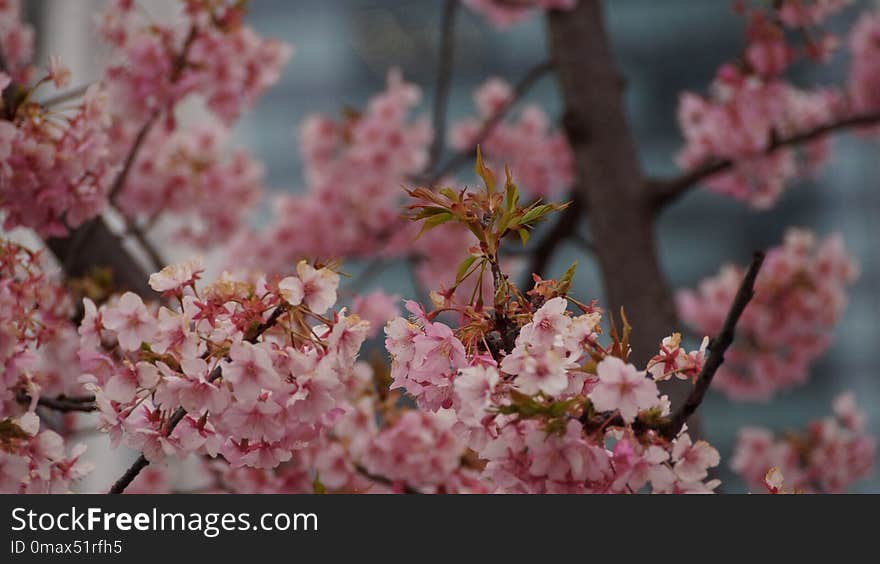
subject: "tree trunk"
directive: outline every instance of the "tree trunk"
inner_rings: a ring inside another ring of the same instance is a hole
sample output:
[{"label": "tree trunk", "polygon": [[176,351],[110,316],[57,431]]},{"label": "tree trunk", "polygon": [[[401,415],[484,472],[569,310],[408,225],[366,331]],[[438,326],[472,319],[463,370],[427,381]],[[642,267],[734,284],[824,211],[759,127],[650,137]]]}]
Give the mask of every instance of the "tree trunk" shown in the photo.
[{"label": "tree trunk", "polygon": [[[602,276],[606,306],[617,318],[621,305],[634,329],[631,340],[634,363],[642,366],[657,351],[660,340],[671,333],[678,325],[673,299],[656,252],[653,207],[642,173],[635,143],[628,125],[623,97],[623,80],[617,70],[603,20],[601,0],[580,0],[573,11],[550,11],[548,15],[549,41],[565,104],[564,127],[576,158],[576,181],[574,195],[589,214],[589,224]],[[690,386],[674,386],[667,391],[675,404],[682,400]]]},{"label": "tree trunk", "polygon": [[130,290],[147,299],[159,297],[148,285],[148,274],[144,268],[124,247],[122,239],[113,232],[100,216],[75,229],[65,238],[51,238],[45,242],[61,264],[67,277],[81,277],[91,275],[95,269],[108,268],[112,272],[114,285],[118,290]]}]

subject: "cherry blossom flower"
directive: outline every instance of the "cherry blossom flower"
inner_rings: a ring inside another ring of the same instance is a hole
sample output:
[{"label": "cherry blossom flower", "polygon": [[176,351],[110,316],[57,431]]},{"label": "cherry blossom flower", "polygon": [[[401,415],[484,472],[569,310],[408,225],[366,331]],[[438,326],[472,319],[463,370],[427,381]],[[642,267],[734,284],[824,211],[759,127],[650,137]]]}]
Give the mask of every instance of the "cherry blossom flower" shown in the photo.
[{"label": "cherry blossom flower", "polygon": [[876,440],[864,428],[864,415],[856,407],[852,394],[843,394],[834,400],[835,412],[833,416],[811,421],[805,431],[777,436],[767,429],[748,427],[740,430],[731,466],[752,488],[759,489],[765,487],[772,493],[780,493],[783,474],[787,487],[795,491],[835,493],[842,492],[869,473],[873,465],[876,449]]},{"label": "cherry blossom flower", "polygon": [[520,2],[512,2],[501,0],[464,0],[465,4],[488,19],[491,24],[499,28],[506,28],[525,19],[536,9],[551,10],[549,9],[568,10],[572,9],[577,5],[577,0],[528,0]]},{"label": "cherry blossom flower", "polygon": [[115,332],[117,339],[124,350],[133,351],[140,349],[142,343],[151,341],[155,334],[156,326],[154,318],[148,312],[141,298],[132,292],[125,292],[115,305],[105,310],[102,317],[104,327]]},{"label": "cherry blossom flower", "polygon": [[704,479],[708,474],[708,469],[717,466],[720,462],[720,456],[717,450],[705,441],[699,440],[694,444],[688,435],[684,435],[674,441],[671,457],[674,464],[673,469],[680,479],[686,482],[695,482]]},{"label": "cherry blossom flower", "polygon": [[316,313],[323,314],[336,300],[336,292],[339,282],[339,275],[327,268],[315,269],[305,261],[301,261],[297,266],[298,277],[288,277],[279,282],[279,288],[285,300],[292,305],[298,305],[303,302]]},{"label": "cherry blossom flower", "polygon": [[652,408],[658,405],[658,391],[655,382],[630,364],[626,363],[618,358],[608,356],[597,365],[598,382],[588,396],[597,410],[604,411],[618,411],[625,422],[632,422],[640,411]]},{"label": "cherry blossom flower", "polygon": [[167,266],[157,273],[152,274],[149,279],[149,284],[152,289],[161,293],[180,293],[185,287],[193,285],[204,270],[200,260],[191,260]]},{"label": "cherry blossom flower", "polygon": [[[740,399],[768,399],[775,392],[804,382],[807,377],[809,364],[826,350],[831,342],[831,330],[846,306],[846,289],[858,275],[857,265],[847,254],[840,236],[834,235],[819,243],[813,234],[805,230],[791,229],[786,234],[783,244],[769,251],[756,285],[755,297],[737,326],[738,339],[727,352],[725,362],[717,372],[713,384],[732,397]],[[704,280],[695,291],[682,291],[677,295],[678,310],[682,319],[701,334],[717,334],[742,277],[742,269],[726,265],[717,276]]]}]

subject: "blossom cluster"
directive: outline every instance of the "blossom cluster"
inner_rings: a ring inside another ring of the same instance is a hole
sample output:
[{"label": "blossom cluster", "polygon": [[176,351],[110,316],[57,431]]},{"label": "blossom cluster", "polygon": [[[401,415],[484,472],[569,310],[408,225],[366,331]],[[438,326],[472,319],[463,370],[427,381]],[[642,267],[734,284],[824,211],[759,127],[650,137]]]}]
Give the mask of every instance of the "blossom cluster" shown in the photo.
[{"label": "blossom cluster", "polygon": [[763,484],[773,493],[778,493],[782,486],[781,481],[782,475],[787,490],[823,493],[837,493],[845,491],[849,486],[868,475],[872,468],[876,449],[876,440],[867,432],[864,414],[857,408],[853,394],[846,393],[836,397],[833,403],[833,415],[810,422],[804,431],[776,436],[768,429],[753,427],[741,428],[731,466],[753,488],[760,489]]},{"label": "blossom cluster", "polygon": [[158,23],[147,16],[130,0],[113,0],[98,20],[99,33],[103,40],[114,48],[115,60],[107,67],[104,79],[113,101],[115,114],[122,116],[130,123],[145,122],[153,113],[171,111],[177,103],[192,94],[197,93],[203,97],[207,108],[228,125],[235,121],[243,109],[250,107],[259,96],[279,79],[281,70],[293,52],[291,47],[275,40],[264,39],[242,23],[244,5],[239,2],[192,0],[185,1],[185,25],[179,26]]},{"label": "blossom cluster", "polygon": [[21,0],[6,0],[0,4],[0,51],[5,65],[5,69],[14,83],[25,84],[31,82],[31,74],[33,70],[31,66],[34,52],[34,31],[33,27],[21,21]]},{"label": "blossom cluster", "polygon": [[[261,187],[262,169],[242,151],[223,161],[219,152],[221,132],[201,130],[173,135],[175,104],[195,93],[201,96],[207,108],[228,126],[280,77],[280,71],[293,50],[277,41],[262,39],[241,23],[240,3],[185,1],[186,29],[149,20],[130,0],[114,0],[99,20],[99,34],[113,49],[113,59],[100,83],[89,88],[82,101],[71,107],[46,107],[32,100],[41,85],[52,82],[60,89],[70,82],[70,73],[57,57],[50,57],[47,73],[34,84],[24,81],[35,73],[22,67],[32,54],[30,29],[19,21],[19,2],[5,2],[0,17],[0,43],[10,74],[0,73],[0,90],[5,90],[5,119],[0,122],[0,192],[5,230],[25,225],[45,236],[61,236],[100,213],[119,188],[116,183],[131,164],[127,161],[140,150],[140,174],[126,184],[127,212],[153,220],[161,207],[185,213],[197,210],[198,224],[185,234],[196,243],[204,244],[208,239],[226,240],[238,227],[242,217],[253,205]],[[148,124],[162,116],[162,129],[155,128],[142,148],[140,136],[149,132]]]},{"label": "blossom cluster", "polygon": [[221,125],[213,124],[171,131],[159,127],[151,132],[137,158],[118,197],[119,208],[125,215],[151,224],[162,214],[174,214],[181,224],[174,235],[176,239],[201,247],[222,244],[235,234],[263,194],[264,167],[244,150],[236,150],[230,156],[225,149],[231,132]]},{"label": "blossom cluster", "polygon": [[638,492],[649,483],[654,492],[710,492],[718,482],[706,481],[708,469],[719,464],[718,452],[704,441],[693,442],[685,431],[669,441],[654,431],[645,431],[640,423],[667,416],[670,408],[652,375],[613,355],[599,343],[600,310],[592,307],[576,317],[567,312],[567,299],[555,296],[527,317],[529,321],[521,327],[511,352],[500,355],[500,363],[486,350],[468,350],[450,327],[432,320],[414,304],[409,305],[415,316],[411,321],[401,318],[389,323],[387,345],[392,358],[393,387],[404,387],[424,409],[454,411],[458,430],[485,465],[481,477],[492,491],[529,493]]},{"label": "blossom cluster", "polygon": [[66,453],[63,436],[50,429],[40,430],[40,419],[32,409],[16,418],[8,418],[0,420],[0,493],[32,493],[37,494],[60,493],[70,493],[70,484],[86,476],[94,466],[80,459],[85,450],[85,445],[79,444]]},{"label": "blossom cluster", "polygon": [[[712,85],[709,97],[686,91],[681,95],[678,116],[685,143],[677,159],[679,166],[688,170],[716,160],[730,159],[735,163],[731,171],[713,176],[707,180],[707,186],[714,191],[747,202],[755,208],[767,209],[778,201],[787,181],[808,175],[824,162],[828,154],[829,140],[820,135],[798,149],[778,146],[778,141],[830,123],[852,111],[845,95],[834,87],[807,90],[795,87],[783,78],[784,71],[793,63],[804,56],[816,60],[826,60],[838,43],[834,36],[824,33],[817,37],[817,26],[848,2],[804,2],[793,0],[775,4],[770,14],[763,8],[748,8],[743,1],[740,6],[747,19],[747,45],[740,59],[720,66]],[[789,29],[799,29],[806,38],[803,51],[791,44]]]},{"label": "blossom cluster", "polygon": [[304,447],[341,414],[338,406],[367,330],[367,323],[342,311],[328,313],[335,302],[339,276],[329,268],[299,263],[296,276],[247,282],[224,275],[212,284],[197,289],[200,267],[195,263],[175,264],[150,277],[153,289],[177,300],[177,307],[148,308],[136,294],[128,293],[99,307],[87,300],[80,331],[83,380],[95,395],[101,423],[115,445],[121,442],[144,453],[149,461],[193,453],[223,456],[231,465],[271,468],[291,458],[293,452]]},{"label": "blossom cluster", "polygon": [[357,257],[376,253],[395,254],[410,246],[414,233],[400,218],[399,206],[403,194],[400,188],[409,176],[420,172],[427,161],[427,148],[432,136],[429,123],[425,120],[409,121],[410,110],[420,101],[420,91],[415,85],[405,82],[398,71],[390,71],[386,90],[372,98],[363,112],[352,112],[339,122],[320,114],[307,118],[300,129],[300,143],[308,184],[303,194],[281,196],[272,208],[277,209],[275,221],[258,234],[248,233],[241,238],[241,249],[234,256],[270,272],[284,271],[284,267],[308,254],[338,257]]},{"label": "blossom cluster", "polygon": [[[630,329],[625,322],[621,333],[612,325],[611,342],[602,344],[602,310],[594,304],[584,304],[567,295],[573,270],[557,281],[540,280],[524,295],[507,278],[497,263],[498,247],[508,233],[527,231],[533,222],[553,210],[536,204],[520,209],[517,188],[508,175],[504,194],[496,191],[494,173],[478,158],[477,168],[486,188],[477,194],[459,194],[447,189],[440,195],[417,189],[410,194],[422,200],[411,207],[415,219],[424,219],[428,230],[436,217],[465,223],[481,242],[459,271],[460,282],[472,274],[481,280],[483,270],[493,271],[493,302],[489,308],[478,295],[462,304],[449,292],[437,295],[438,309],[427,313],[417,302],[406,302],[410,317],[393,319],[386,327],[386,348],[392,357],[390,389],[404,389],[424,411],[455,414],[454,429],[483,464],[480,478],[490,491],[520,493],[638,492],[649,485],[654,492],[710,492],[718,483],[708,479],[708,470],[720,463],[717,451],[704,441],[693,441],[682,427],[669,429],[670,404],[657,387],[658,380],[693,377],[703,366],[703,351],[680,352],[680,338],[675,334],[666,340],[645,371],[628,362]],[[444,315],[456,324],[445,323]]]},{"label": "blossom cluster", "polygon": [[[14,92],[3,98],[10,101],[10,107],[3,106],[7,119],[0,120],[0,208],[4,216],[3,228],[7,230],[21,226],[32,228],[44,236],[62,236],[100,212],[106,202],[106,196],[116,170],[115,162],[111,157],[107,100],[97,85],[89,88],[81,102],[72,108],[47,109],[29,99],[42,84],[53,82],[61,88],[69,81],[69,71],[54,57],[47,73],[34,85],[13,83],[9,75],[0,72],[0,90]],[[11,103],[20,96],[24,96],[16,103]]]},{"label": "blossom cluster", "polygon": [[41,255],[8,240],[0,240],[0,493],[50,493],[67,492],[72,482],[82,477],[90,468],[79,459],[85,448],[79,445],[66,455],[63,437],[51,429],[40,430],[40,419],[36,413],[37,401],[41,395],[72,395],[82,390],[76,384],[77,372],[75,368],[77,339],[73,323],[69,321],[72,311],[71,302],[66,292],[43,267]]},{"label": "blossom cluster", "polygon": [[[497,123],[480,143],[481,149],[489,164],[500,170],[502,163],[507,164],[524,193],[534,197],[558,198],[574,181],[574,163],[572,151],[564,134],[560,131],[551,131],[548,117],[542,108],[534,103],[522,108],[517,119]],[[474,92],[474,102],[479,116],[456,123],[450,132],[450,143],[456,150],[473,150],[477,139],[486,124],[513,102],[513,91],[506,81],[496,77],[488,80]]]},{"label": "blossom cluster", "polygon": [[[725,362],[718,371],[713,382],[717,388],[737,399],[768,399],[777,391],[802,383],[806,380],[810,363],[826,351],[831,341],[831,332],[846,304],[846,289],[856,278],[858,270],[852,258],[847,254],[840,236],[834,235],[819,243],[811,232],[792,228],[786,234],[783,244],[769,251],[755,289],[755,296],[737,327],[737,339],[725,356]],[[691,327],[704,334],[715,334],[722,326],[726,312],[733,300],[743,271],[739,266],[727,265],[716,276],[702,281],[697,290],[682,290],[677,297],[679,315]]]},{"label": "blossom cluster", "polygon": [[41,395],[74,395],[81,390],[76,383],[76,360],[77,338],[75,325],[70,321],[73,314],[73,307],[66,289],[54,279],[53,275],[45,270],[41,253],[33,252],[21,245],[5,239],[0,239],[0,419],[21,415],[27,405],[19,405],[18,396],[22,392],[33,397]]},{"label": "blossom cluster", "polygon": [[370,99],[363,111],[349,111],[339,121],[320,114],[306,118],[299,130],[300,151],[304,162],[307,185],[303,193],[279,196],[273,206],[276,218],[258,232],[244,230],[232,244],[232,262],[238,267],[254,267],[264,271],[282,273],[299,259],[308,255],[357,258],[376,257],[386,259],[409,257],[414,259],[418,280],[429,287],[439,281],[451,283],[463,250],[476,243],[473,236],[460,226],[451,224],[417,239],[413,225],[401,219],[400,209],[404,193],[400,188],[423,171],[428,161],[428,148],[433,136],[429,122],[423,117],[412,119],[411,112],[421,99],[420,88],[404,80],[399,70],[393,69],[388,73],[386,89]]},{"label": "blossom cluster", "polygon": [[[232,465],[222,459],[195,458],[197,473],[201,478],[200,491],[251,493],[309,493],[325,491],[355,493],[438,493],[487,492],[473,463],[468,460],[468,451],[464,442],[453,430],[454,417],[450,411],[435,414],[401,406],[398,396],[376,385],[374,369],[360,361],[355,363],[351,378],[344,383],[346,391],[338,406],[342,412],[332,426],[296,452],[294,457],[272,468]],[[151,471],[140,476],[127,491],[145,493],[168,493],[173,491],[175,466],[167,464],[150,466]]]},{"label": "blossom cluster", "polygon": [[483,16],[494,26],[500,28],[507,28],[529,17],[535,9],[548,10],[554,9],[559,10],[570,10],[576,6],[578,0],[519,0],[515,1],[505,0],[464,0],[464,4]]},{"label": "blossom cluster", "polygon": [[880,108],[880,65],[880,20],[880,14],[872,13],[864,13],[854,25],[849,35],[849,47],[852,57],[848,86],[848,90],[854,110],[861,112],[876,111]]}]

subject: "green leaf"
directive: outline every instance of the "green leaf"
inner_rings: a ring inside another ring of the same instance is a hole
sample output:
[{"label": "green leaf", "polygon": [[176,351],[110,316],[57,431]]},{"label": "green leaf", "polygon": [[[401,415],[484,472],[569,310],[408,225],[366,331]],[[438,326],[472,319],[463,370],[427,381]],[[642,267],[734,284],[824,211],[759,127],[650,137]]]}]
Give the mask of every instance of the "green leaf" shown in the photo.
[{"label": "green leaf", "polygon": [[528,242],[530,237],[528,230],[524,229],[519,229],[518,232],[521,241],[524,247]]},{"label": "green leaf", "polygon": [[448,209],[443,207],[437,206],[426,206],[421,208],[419,212],[411,217],[414,220],[419,220],[434,216],[435,215],[449,211]]},{"label": "green leaf", "polygon": [[495,179],[494,175],[490,169],[486,167],[483,160],[480,146],[478,144],[476,150],[477,155],[475,171],[483,180],[489,195],[493,194],[495,190]]},{"label": "green leaf", "polygon": [[325,485],[320,481],[320,477],[317,472],[315,478],[313,482],[313,492],[316,494],[326,494],[327,492]]},{"label": "green leaf", "polygon": [[451,220],[455,217],[452,213],[448,212],[434,215],[428,218],[424,223],[419,233],[416,238],[417,239],[426,232],[438,226]]},{"label": "green leaf", "polygon": [[506,211],[509,213],[513,212],[516,208],[518,204],[519,198],[518,188],[513,182],[509,167],[505,166],[506,182]]},{"label": "green leaf", "polygon": [[521,224],[528,225],[539,222],[549,213],[554,210],[554,206],[549,204],[545,204],[541,205],[537,205],[530,209],[528,209],[521,219]]},{"label": "green leaf", "polygon": [[456,284],[460,283],[463,279],[474,262],[478,257],[474,255],[470,255],[470,256],[463,260],[458,267],[456,277]]},{"label": "green leaf", "polygon": [[576,271],[578,265],[578,261],[574,261],[559,280],[557,285],[557,289],[559,292],[564,294],[568,292],[572,284],[573,277]]}]

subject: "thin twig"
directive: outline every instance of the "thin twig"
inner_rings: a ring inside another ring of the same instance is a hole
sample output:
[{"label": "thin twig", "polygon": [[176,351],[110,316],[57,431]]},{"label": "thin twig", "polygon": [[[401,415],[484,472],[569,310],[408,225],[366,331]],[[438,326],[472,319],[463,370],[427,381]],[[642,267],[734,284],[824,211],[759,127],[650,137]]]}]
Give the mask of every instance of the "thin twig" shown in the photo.
[{"label": "thin twig", "polygon": [[60,93],[54,96],[48,98],[39,103],[42,106],[48,108],[79,98],[85,95],[85,94],[92,85],[93,84],[86,84],[65,92]]},{"label": "thin twig", "polygon": [[434,136],[429,153],[429,162],[425,170],[432,170],[439,160],[442,153],[446,129],[447,113],[455,51],[455,38],[456,16],[459,5],[459,0],[445,0],[444,5],[440,36],[440,54],[437,72],[437,80],[434,94],[433,107],[433,129]]},{"label": "thin twig", "polygon": [[[708,162],[671,180],[653,182],[654,207],[659,209],[670,204],[692,188],[711,177],[730,170],[739,162],[732,159],[721,159]],[[819,126],[785,138],[773,139],[766,151],[765,155],[770,155],[780,148],[789,147],[813,141],[832,133],[853,128],[870,126],[880,123],[880,112],[871,112],[855,115]]]},{"label": "thin twig", "polygon": [[[375,482],[391,487],[399,487],[401,484],[386,477],[371,473],[363,466],[357,463],[355,466],[357,473]],[[402,485],[402,489],[405,494],[421,494],[422,492],[403,483]]]},{"label": "thin twig", "polygon": [[716,372],[724,361],[724,355],[734,340],[736,326],[746,307],[754,295],[754,288],[755,282],[765,257],[764,253],[758,252],[754,257],[737,292],[723,324],[721,331],[711,341],[709,345],[709,355],[705,362],[689,395],[681,406],[662,426],[660,430],[663,435],[669,439],[676,437],[686,422],[694,413],[702,402],[706,392],[709,388]]},{"label": "thin twig", "polygon": [[147,255],[152,263],[153,271],[157,272],[166,266],[166,262],[159,251],[147,237],[143,229],[132,220],[128,222],[127,231],[138,243]]},{"label": "thin twig", "polygon": [[[94,396],[71,397],[59,396],[57,397],[40,397],[37,401],[37,405],[59,412],[92,412],[97,410]],[[33,400],[24,390],[20,390],[16,396],[17,402],[21,404],[28,404]]]}]

